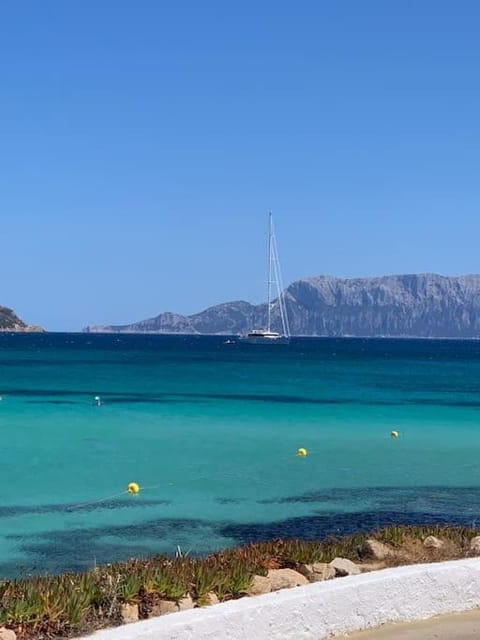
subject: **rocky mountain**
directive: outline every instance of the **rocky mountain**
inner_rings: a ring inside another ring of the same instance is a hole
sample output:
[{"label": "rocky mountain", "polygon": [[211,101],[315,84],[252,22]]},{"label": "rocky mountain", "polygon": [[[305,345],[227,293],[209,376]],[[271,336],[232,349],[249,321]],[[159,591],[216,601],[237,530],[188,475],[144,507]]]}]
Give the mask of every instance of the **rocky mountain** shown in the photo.
[{"label": "rocky mountain", "polygon": [[42,331],[44,330],[40,327],[29,325],[23,321],[10,309],[6,307],[0,306],[0,332],[22,332]]},{"label": "rocky mountain", "polygon": [[[285,300],[292,335],[329,336],[365,336],[480,337],[480,275],[450,277],[433,274],[414,274],[364,278],[342,279],[329,276],[320,276],[297,280],[285,290]],[[266,304],[252,305],[242,300],[220,304],[193,315],[183,316],[172,313],[163,313],[154,318],[124,326],[91,326],[83,330],[89,332],[182,333],[197,334],[241,334],[252,328],[264,327],[266,322]],[[280,330],[278,305],[273,305],[273,330]]]}]

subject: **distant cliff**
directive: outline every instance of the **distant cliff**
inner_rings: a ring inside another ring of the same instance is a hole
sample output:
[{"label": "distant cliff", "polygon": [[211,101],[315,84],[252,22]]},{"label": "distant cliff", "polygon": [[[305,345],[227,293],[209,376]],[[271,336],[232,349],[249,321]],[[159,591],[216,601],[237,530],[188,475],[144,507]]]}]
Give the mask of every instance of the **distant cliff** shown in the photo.
[{"label": "distant cliff", "polygon": [[[317,336],[480,337],[480,275],[449,277],[432,274],[418,274],[365,278],[343,279],[327,276],[312,277],[294,282],[285,290],[285,301],[292,334]],[[124,326],[91,326],[83,330],[89,332],[239,334],[256,327],[264,327],[266,322],[266,304],[252,305],[247,302],[238,301],[220,304],[193,315],[183,316],[172,313],[163,313],[153,318]],[[280,330],[277,304],[273,307],[273,329]]]},{"label": "distant cliff", "polygon": [[10,309],[6,307],[0,306],[0,332],[41,332],[45,330],[40,327],[27,324],[23,321]]}]

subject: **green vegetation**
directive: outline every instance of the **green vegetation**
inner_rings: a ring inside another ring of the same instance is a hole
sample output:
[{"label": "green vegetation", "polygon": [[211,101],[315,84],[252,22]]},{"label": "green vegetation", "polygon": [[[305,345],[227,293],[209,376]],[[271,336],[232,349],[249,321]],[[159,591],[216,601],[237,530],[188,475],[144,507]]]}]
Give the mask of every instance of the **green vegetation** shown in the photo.
[{"label": "green vegetation", "polygon": [[26,327],[26,324],[21,320],[16,315],[12,309],[0,305],[0,329],[3,330],[13,329],[16,327]]},{"label": "green vegetation", "polygon": [[[402,551],[401,561],[392,559],[391,564],[451,559],[469,556],[470,540],[480,532],[474,529],[447,526],[417,527],[392,526],[369,535],[361,534],[317,541],[275,540],[222,551],[202,559],[183,556],[172,558],[163,557],[112,564],[81,574],[24,578],[0,583],[0,625],[13,629],[19,639],[66,637],[90,632],[103,627],[121,624],[123,605],[138,605],[139,618],[147,618],[155,612],[155,605],[162,600],[177,602],[189,594],[197,606],[208,604],[208,594],[214,592],[220,601],[242,597],[247,592],[253,575],[266,575],[269,569],[289,567],[296,568],[301,564],[328,562],[339,556],[362,563],[362,542],[372,537]],[[430,534],[446,542],[443,549],[424,549],[422,542]]]},{"label": "green vegetation", "polygon": [[44,332],[43,328],[38,326],[28,325],[17,316],[12,309],[0,305],[0,331],[13,332]]}]

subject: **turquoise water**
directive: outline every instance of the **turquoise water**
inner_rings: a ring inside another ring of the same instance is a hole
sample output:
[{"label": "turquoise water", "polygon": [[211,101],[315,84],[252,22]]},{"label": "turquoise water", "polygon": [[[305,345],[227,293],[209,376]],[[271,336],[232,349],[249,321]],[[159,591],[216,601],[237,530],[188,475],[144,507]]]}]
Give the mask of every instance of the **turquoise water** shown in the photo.
[{"label": "turquoise water", "polygon": [[[3,437],[0,452],[0,576],[89,568],[99,563],[162,552],[174,553],[178,544],[184,552],[202,553],[248,541],[283,536],[319,537],[400,522],[444,522],[474,524],[479,516],[480,480],[480,341],[296,339],[288,346],[225,344],[221,337],[143,336],[107,336],[82,334],[6,335],[0,335],[0,429]],[[143,487],[138,496],[127,495],[124,487],[133,480]],[[309,449],[305,459],[296,457],[298,447]],[[102,396],[102,407],[93,405],[96,394]],[[392,428],[401,433],[397,441],[390,438]]]}]

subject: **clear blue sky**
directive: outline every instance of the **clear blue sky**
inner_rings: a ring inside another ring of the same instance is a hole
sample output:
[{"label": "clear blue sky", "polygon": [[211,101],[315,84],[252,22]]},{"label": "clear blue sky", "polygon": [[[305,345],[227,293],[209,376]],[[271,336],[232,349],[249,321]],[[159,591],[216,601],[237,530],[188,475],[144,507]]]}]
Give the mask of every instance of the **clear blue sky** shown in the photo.
[{"label": "clear blue sky", "polygon": [[453,275],[480,271],[480,3],[475,0],[340,0],[284,1],[21,0],[0,5],[0,230],[2,257],[0,303],[14,308],[27,321],[55,330],[78,330],[87,324],[122,323],[139,320],[169,310],[188,314],[225,300],[263,301],[265,293],[265,242],[268,210],[273,210],[285,282],[309,275],[365,276],[429,271]]}]

